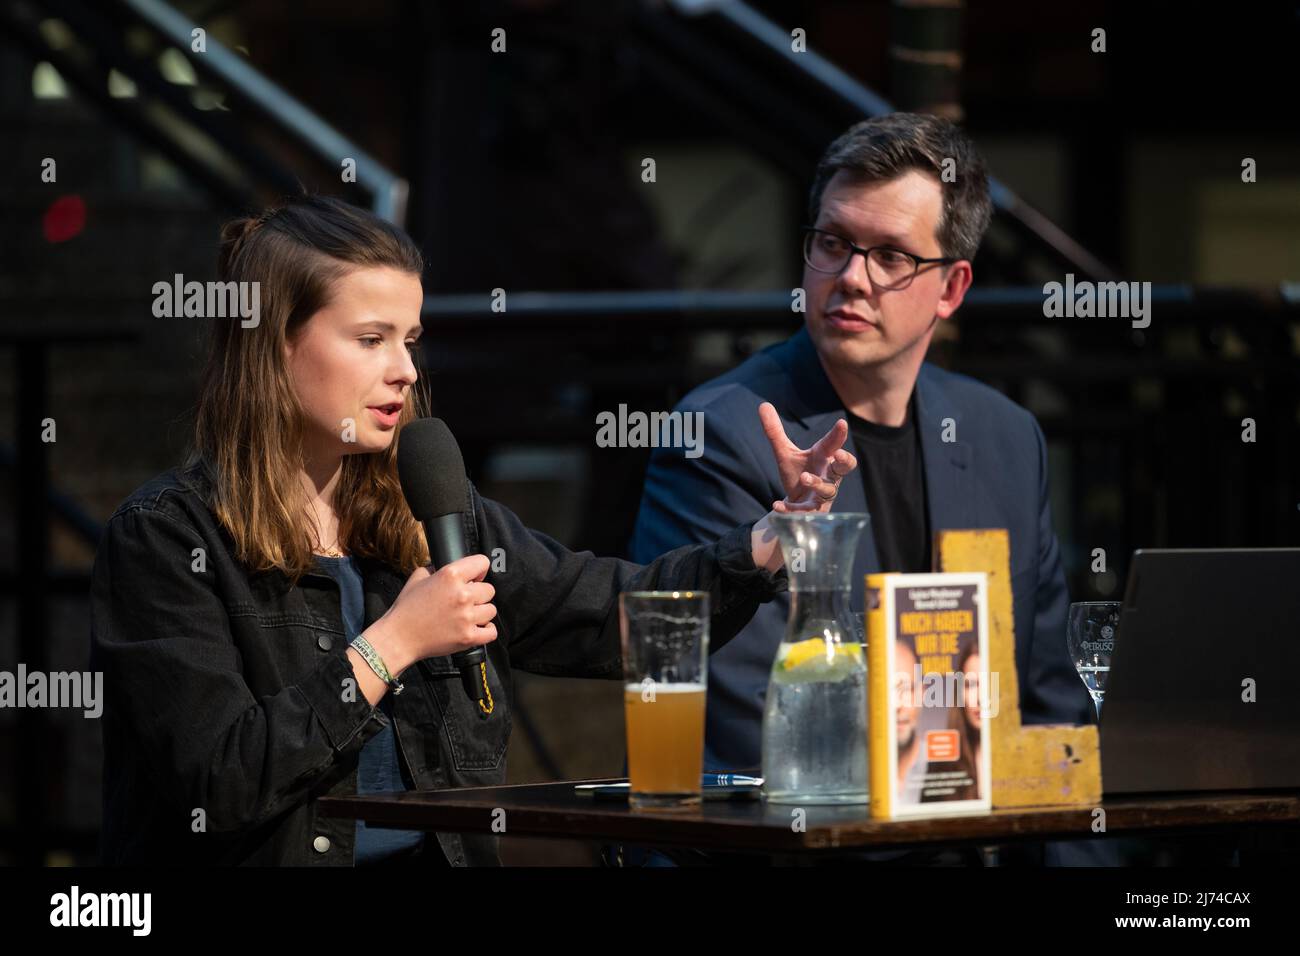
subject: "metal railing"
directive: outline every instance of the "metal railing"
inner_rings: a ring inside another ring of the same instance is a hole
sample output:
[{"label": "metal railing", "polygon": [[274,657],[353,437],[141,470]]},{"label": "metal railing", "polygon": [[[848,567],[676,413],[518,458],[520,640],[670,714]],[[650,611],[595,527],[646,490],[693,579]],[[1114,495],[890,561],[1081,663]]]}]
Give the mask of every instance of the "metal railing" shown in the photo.
[{"label": "metal railing", "polygon": [[355,161],[357,182],[371,195],[370,209],[379,216],[398,225],[404,225],[409,188],[407,181],[393,173],[371,155],[262,74],[245,59],[209,36],[203,54],[191,52],[192,32],[198,25],[162,0],[117,0],[143,22],[164,36],[186,55],[197,70],[210,76],[248,103],[324,161],[337,169],[345,157]]},{"label": "metal railing", "polygon": [[[721,26],[723,32],[736,37],[790,77],[790,82],[816,91],[806,99],[807,111],[834,112],[840,124],[851,118],[865,119],[894,111],[890,102],[811,49],[794,52],[789,31],[783,29],[742,0],[671,0],[670,6],[687,25],[709,22]],[[996,178],[989,176],[990,193],[995,209],[1020,237],[1043,248],[1062,265],[1089,278],[1108,281],[1116,278],[1116,271]],[[731,75],[739,86],[754,87],[759,78],[748,75],[739,61],[726,62],[736,54],[731,50],[717,50],[713,64],[700,63],[698,57],[686,56],[693,68],[708,69],[712,75],[724,79]],[[663,23],[652,24],[648,16],[642,23],[657,42],[672,45],[690,44],[690,38],[672,36]],[[817,143],[807,144],[819,152],[828,142],[824,136]],[[789,132],[797,136],[801,127],[791,124]]]},{"label": "metal railing", "polygon": [[[356,186],[367,196],[367,206],[378,215],[401,226],[405,220],[409,187],[406,182],[231,50],[205,32],[203,52],[194,51],[192,33],[201,26],[160,0],[15,0],[0,6],[0,26],[36,59],[50,62],[77,91],[147,144],[160,151],[222,204],[237,209],[261,204],[255,184],[270,193],[294,193],[302,187],[296,171],[250,136],[247,118],[196,106],[186,89],[165,77],[155,58],[140,53],[137,43],[127,43],[127,31],[145,30],[157,43],[178,50],[207,82],[247,106],[271,128],[337,176],[344,158],[355,162]],[[76,47],[64,50],[50,42],[39,27],[48,16],[64,22],[71,32]],[[138,93],[132,97],[111,96],[107,81],[112,70],[132,81]]]}]

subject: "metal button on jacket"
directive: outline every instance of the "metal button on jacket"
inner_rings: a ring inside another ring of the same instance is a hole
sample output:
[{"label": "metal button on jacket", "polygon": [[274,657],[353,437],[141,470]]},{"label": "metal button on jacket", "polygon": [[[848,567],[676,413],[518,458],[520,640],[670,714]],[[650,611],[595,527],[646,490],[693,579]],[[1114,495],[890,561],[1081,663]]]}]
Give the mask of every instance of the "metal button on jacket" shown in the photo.
[{"label": "metal button on jacket", "polygon": [[319,648],[323,651],[328,651],[331,649],[333,642],[332,638],[328,634],[323,634],[318,637],[317,642]]},{"label": "metal button on jacket", "polygon": [[328,851],[331,845],[330,840],[326,837],[321,835],[316,837],[313,842],[313,848],[320,853],[324,853]]}]

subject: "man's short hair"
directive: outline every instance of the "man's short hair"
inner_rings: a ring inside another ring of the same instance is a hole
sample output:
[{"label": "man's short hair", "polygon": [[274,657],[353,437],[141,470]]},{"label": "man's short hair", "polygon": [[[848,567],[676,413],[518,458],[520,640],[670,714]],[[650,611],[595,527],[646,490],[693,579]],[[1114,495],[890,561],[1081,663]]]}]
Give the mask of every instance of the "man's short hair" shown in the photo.
[{"label": "man's short hair", "polygon": [[[942,190],[942,208],[935,235],[944,256],[972,260],[989,224],[992,211],[985,162],[970,138],[959,127],[944,119],[929,115],[898,112],[858,122],[831,143],[818,164],[810,193],[809,206],[810,224],[815,222],[826,185],[839,169],[850,171],[855,177],[867,182],[891,180],[913,169],[936,177]],[[945,159],[954,161],[948,165],[950,183],[943,177]]]}]

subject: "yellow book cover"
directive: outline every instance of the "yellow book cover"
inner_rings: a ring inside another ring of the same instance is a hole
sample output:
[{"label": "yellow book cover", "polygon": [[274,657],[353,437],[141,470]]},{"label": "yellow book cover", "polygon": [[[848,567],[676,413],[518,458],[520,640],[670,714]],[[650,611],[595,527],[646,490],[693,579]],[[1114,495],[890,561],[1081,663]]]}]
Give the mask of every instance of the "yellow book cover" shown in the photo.
[{"label": "yellow book cover", "polygon": [[865,621],[869,677],[868,718],[871,817],[885,820],[989,811],[990,807],[991,753],[986,716],[995,713],[997,690],[988,671],[987,574],[982,573],[876,574],[866,576]]}]

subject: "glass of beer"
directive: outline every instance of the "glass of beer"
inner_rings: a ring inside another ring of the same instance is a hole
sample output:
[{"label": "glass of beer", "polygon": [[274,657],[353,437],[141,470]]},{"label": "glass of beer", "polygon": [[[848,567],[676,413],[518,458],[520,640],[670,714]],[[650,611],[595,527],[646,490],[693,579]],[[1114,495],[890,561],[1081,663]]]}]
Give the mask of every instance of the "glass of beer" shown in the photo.
[{"label": "glass of beer", "polygon": [[620,620],[625,682],[625,711],[631,808],[638,809],[673,809],[700,805],[701,799],[709,621],[709,593],[686,591],[641,591],[620,594]]}]

